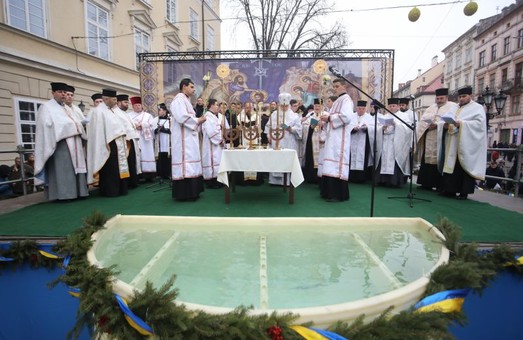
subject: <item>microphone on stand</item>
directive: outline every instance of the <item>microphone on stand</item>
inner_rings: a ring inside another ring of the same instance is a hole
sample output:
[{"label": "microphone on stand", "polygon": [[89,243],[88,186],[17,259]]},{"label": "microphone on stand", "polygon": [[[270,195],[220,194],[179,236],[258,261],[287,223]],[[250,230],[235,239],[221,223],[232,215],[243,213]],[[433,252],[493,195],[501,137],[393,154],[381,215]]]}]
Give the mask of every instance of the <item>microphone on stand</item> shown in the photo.
[{"label": "microphone on stand", "polygon": [[339,77],[341,77],[341,73],[335,68],[332,66],[330,66],[328,67],[330,72],[336,76]]}]

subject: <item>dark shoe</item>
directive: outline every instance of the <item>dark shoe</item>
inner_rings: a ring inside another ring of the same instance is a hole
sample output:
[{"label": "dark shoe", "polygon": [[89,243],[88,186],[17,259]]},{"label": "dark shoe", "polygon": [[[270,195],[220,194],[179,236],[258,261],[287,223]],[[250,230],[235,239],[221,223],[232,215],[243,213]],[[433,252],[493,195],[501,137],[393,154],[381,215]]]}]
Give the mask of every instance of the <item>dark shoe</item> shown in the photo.
[{"label": "dark shoe", "polygon": [[468,195],[466,194],[461,194],[457,196],[456,199],[459,200],[467,200]]},{"label": "dark shoe", "polygon": [[329,198],[325,200],[327,201],[326,202],[332,203],[335,202],[339,202],[341,201],[335,198]]}]

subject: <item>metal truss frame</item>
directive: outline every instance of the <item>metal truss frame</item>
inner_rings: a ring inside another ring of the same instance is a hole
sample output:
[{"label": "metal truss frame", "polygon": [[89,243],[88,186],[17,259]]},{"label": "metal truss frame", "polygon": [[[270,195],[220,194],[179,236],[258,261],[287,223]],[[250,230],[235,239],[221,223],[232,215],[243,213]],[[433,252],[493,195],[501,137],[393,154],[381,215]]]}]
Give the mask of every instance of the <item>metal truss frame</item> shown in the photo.
[{"label": "metal truss frame", "polygon": [[344,49],[340,50],[304,50],[256,51],[252,50],[248,51],[196,51],[140,53],[138,56],[140,62],[186,61],[197,60],[211,60],[215,59],[224,60],[252,59],[269,58],[291,59],[296,58],[316,58],[335,59],[335,58],[368,60],[369,59],[390,59],[393,66],[394,58],[394,50],[390,49],[362,50],[352,49]]}]

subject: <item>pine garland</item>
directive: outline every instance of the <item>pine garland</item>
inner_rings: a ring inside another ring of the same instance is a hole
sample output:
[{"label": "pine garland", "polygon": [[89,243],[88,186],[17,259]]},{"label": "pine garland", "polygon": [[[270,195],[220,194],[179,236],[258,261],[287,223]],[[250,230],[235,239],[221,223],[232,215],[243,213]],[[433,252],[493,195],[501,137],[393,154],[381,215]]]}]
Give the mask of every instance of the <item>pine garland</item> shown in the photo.
[{"label": "pine garland", "polygon": [[[225,315],[214,315],[199,311],[189,311],[184,306],[173,303],[179,292],[173,287],[175,280],[174,276],[163,286],[156,290],[149,281],[141,292],[137,292],[127,306],[138,316],[153,328],[154,335],[161,339],[303,339],[289,327],[296,321],[298,315],[273,313],[269,315],[250,316],[248,307],[240,307]],[[95,336],[105,333],[116,339],[144,339],[139,333],[128,324],[116,301],[112,288],[118,268],[98,268],[89,264],[86,255],[92,244],[91,235],[102,228],[107,220],[103,214],[95,212],[83,221],[83,227],[71,234],[67,239],[56,244],[54,248],[57,253],[70,255],[70,260],[62,275],[50,284],[51,288],[60,283],[80,289],[80,301],[76,324],[68,335],[68,339],[79,338],[82,328],[87,327]],[[471,288],[478,294],[493,280],[497,272],[509,268],[521,275],[521,266],[507,267],[507,263],[515,264],[515,252],[506,245],[495,246],[490,252],[479,252],[476,244],[460,244],[461,233],[460,228],[445,218],[439,218],[436,226],[446,238],[444,244],[451,252],[449,264],[438,267],[431,276],[424,296],[450,289]],[[447,313],[435,312],[419,313],[409,310],[392,315],[392,306],[370,323],[364,323],[364,314],[351,323],[339,321],[330,326],[329,330],[352,340],[381,339],[453,339],[448,326],[453,323],[463,324],[467,321],[464,313]],[[58,261],[41,256],[38,251],[38,244],[33,241],[13,242],[8,250],[0,251],[0,256],[11,257],[16,261],[0,264],[0,269],[9,266],[14,268],[28,261],[32,267],[53,267]]]}]

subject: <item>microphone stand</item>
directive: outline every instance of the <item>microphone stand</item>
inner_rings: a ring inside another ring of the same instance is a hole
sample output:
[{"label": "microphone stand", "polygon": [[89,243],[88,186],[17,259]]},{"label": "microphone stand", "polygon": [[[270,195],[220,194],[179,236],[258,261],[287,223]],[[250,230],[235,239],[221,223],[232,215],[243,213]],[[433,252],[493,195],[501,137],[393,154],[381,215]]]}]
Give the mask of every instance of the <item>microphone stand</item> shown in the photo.
[{"label": "microphone stand", "polygon": [[[386,108],[385,105],[380,102],[367,93],[362,89],[349,80],[333,67],[329,66],[329,71],[335,76],[344,80],[372,101],[374,105],[388,112],[397,119],[414,132],[414,124],[410,124],[406,122]],[[377,162],[376,158],[377,148],[377,117],[378,113],[376,112],[374,119],[375,127],[374,132],[373,155],[372,179],[371,192],[371,198],[370,217],[374,217],[375,185],[376,187],[376,172]],[[411,171],[412,173],[412,166]]]},{"label": "microphone stand", "polygon": [[412,123],[413,130],[411,146],[409,154],[409,164],[410,168],[409,181],[409,192],[406,197],[400,196],[392,197],[388,197],[388,199],[400,199],[407,198],[409,201],[409,206],[413,209],[413,200],[425,201],[426,202],[431,202],[431,200],[420,198],[416,198],[412,190],[413,186],[413,174],[414,156],[414,152],[416,136],[416,120],[414,108],[414,104],[412,104],[413,118],[413,125]]}]

